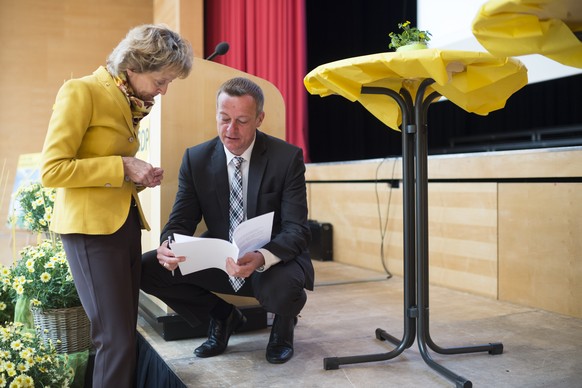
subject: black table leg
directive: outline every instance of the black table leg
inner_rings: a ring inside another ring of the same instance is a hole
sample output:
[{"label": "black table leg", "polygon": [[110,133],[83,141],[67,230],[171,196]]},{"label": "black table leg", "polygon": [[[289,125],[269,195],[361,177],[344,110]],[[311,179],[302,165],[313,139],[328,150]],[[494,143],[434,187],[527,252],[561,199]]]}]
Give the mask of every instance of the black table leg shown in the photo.
[{"label": "black table leg", "polygon": [[[404,225],[403,229],[404,241],[404,331],[402,339],[398,339],[380,328],[376,329],[376,338],[380,340],[387,340],[397,345],[392,351],[385,353],[353,356],[324,358],[324,370],[338,369],[339,365],[388,360],[400,355],[404,350],[412,346],[415,340],[416,330],[416,302],[415,293],[414,230],[414,208],[413,204],[414,194],[413,182],[414,166],[414,148],[413,133],[403,133],[402,141],[403,151],[403,180],[404,202],[403,211]],[[372,88],[372,93],[389,95],[399,104],[402,114],[402,128],[409,128],[408,121],[411,116],[410,105],[406,101],[411,101],[410,96],[405,92],[404,97],[390,89],[378,88]]]}]

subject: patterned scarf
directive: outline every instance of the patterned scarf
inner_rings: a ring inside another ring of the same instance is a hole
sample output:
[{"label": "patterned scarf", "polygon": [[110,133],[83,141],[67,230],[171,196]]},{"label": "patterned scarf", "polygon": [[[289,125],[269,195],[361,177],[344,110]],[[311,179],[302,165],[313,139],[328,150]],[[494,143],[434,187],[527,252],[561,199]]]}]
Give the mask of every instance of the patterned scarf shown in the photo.
[{"label": "patterned scarf", "polygon": [[144,117],[148,115],[154,105],[154,101],[144,101],[138,98],[127,80],[127,75],[123,72],[116,77],[112,75],[114,81],[119,88],[124,94],[129,103],[132,115],[132,119],[134,128],[136,130],[138,129],[139,123]]}]

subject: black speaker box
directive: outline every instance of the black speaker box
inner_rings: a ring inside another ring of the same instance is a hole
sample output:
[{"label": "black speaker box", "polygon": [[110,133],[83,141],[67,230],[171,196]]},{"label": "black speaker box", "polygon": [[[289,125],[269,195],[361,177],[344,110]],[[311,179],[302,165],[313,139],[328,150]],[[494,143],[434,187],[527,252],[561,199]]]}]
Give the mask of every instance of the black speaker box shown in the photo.
[{"label": "black speaker box", "polygon": [[309,247],[310,255],[312,259],[320,261],[329,261],[333,260],[333,226],[329,223],[321,223],[315,220],[308,220],[309,225],[312,237]]}]

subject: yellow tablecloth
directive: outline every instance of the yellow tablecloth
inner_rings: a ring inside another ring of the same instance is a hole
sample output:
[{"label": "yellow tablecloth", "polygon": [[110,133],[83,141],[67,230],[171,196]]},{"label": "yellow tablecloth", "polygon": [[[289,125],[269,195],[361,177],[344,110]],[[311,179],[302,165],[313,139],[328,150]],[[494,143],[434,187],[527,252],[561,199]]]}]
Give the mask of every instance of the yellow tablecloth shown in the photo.
[{"label": "yellow tablecloth", "polygon": [[473,22],[472,29],[473,33],[477,39],[490,53],[500,56],[515,56],[533,54],[540,54],[565,65],[582,68],[582,42],[576,37],[575,32],[582,33],[582,0],[489,0],[480,9]]},{"label": "yellow tablecloth", "polygon": [[322,65],[309,72],[304,79],[304,83],[309,93],[324,96],[335,94],[341,95],[351,101],[358,101],[377,118],[392,129],[398,130],[401,120],[400,108],[393,99],[383,95],[361,94],[362,85],[389,88],[397,92],[402,88],[407,89],[414,99],[419,85],[423,79],[432,78],[435,82],[426,91],[427,95],[435,91],[467,111],[482,115],[504,107],[507,99],[515,92],[527,84],[527,69],[520,61],[510,58],[497,58],[488,53],[432,49],[414,51],[381,53],[341,60]]}]

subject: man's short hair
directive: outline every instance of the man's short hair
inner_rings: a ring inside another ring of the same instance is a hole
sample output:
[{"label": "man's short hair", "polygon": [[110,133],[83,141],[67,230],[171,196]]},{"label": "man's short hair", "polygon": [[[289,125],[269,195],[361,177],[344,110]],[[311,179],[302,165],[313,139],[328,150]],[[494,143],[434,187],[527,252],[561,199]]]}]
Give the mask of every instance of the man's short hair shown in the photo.
[{"label": "man's short hair", "polygon": [[254,99],[256,103],[257,115],[263,112],[264,104],[264,95],[260,86],[246,77],[235,77],[224,82],[219,89],[217,93],[217,100],[221,93],[224,93],[230,96],[234,96],[238,97],[242,96],[249,95]]}]

